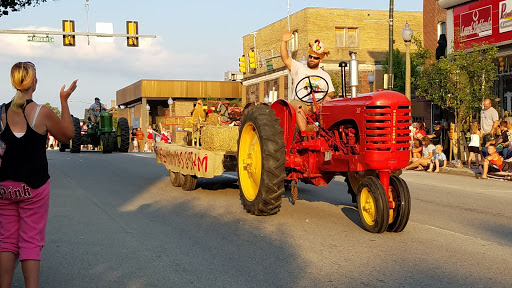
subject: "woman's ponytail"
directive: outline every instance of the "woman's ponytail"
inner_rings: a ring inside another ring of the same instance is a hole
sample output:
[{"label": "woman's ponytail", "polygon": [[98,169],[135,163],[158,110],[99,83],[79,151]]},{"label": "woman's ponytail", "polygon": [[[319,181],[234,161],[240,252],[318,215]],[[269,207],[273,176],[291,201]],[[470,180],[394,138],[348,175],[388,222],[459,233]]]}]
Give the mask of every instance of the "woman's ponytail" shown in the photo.
[{"label": "woman's ponytail", "polygon": [[18,111],[23,110],[26,104],[26,101],[21,91],[25,91],[31,88],[35,83],[35,67],[32,63],[28,62],[19,62],[14,64],[11,70],[11,82],[14,88],[17,90],[15,95],[12,100],[11,107],[14,111]]}]

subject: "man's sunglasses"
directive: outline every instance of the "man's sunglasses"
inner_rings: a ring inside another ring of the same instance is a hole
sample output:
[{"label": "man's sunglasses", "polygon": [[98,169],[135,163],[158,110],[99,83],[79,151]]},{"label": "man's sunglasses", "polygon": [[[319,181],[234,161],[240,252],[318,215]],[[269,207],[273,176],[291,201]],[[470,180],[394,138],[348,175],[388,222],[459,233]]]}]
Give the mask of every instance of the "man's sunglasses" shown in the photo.
[{"label": "man's sunglasses", "polygon": [[320,59],[322,58],[314,56],[310,55],[309,54],[309,59],[321,60]]}]

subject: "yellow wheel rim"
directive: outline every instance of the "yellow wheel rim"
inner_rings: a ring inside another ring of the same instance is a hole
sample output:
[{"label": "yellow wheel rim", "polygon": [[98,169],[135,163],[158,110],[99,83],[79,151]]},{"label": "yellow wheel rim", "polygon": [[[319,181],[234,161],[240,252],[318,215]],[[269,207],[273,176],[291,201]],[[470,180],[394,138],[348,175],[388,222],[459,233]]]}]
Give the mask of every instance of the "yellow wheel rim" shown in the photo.
[{"label": "yellow wheel rim", "polygon": [[249,201],[253,201],[257,196],[260,185],[262,166],[261,148],[257,130],[253,123],[247,123],[244,127],[240,136],[240,141],[238,155],[238,167],[240,183],[245,198]]},{"label": "yellow wheel rim", "polygon": [[389,222],[387,223],[391,224],[395,219],[396,215],[395,211],[397,210],[397,202],[398,198],[397,195],[397,191],[390,185],[389,189],[390,191],[389,195],[390,199],[393,203],[393,208],[390,208],[389,211]]},{"label": "yellow wheel rim", "polygon": [[375,202],[372,196],[371,197],[371,193],[370,188],[366,187],[361,191],[360,198],[361,212],[366,223],[373,225],[375,222],[375,217],[376,211]]}]

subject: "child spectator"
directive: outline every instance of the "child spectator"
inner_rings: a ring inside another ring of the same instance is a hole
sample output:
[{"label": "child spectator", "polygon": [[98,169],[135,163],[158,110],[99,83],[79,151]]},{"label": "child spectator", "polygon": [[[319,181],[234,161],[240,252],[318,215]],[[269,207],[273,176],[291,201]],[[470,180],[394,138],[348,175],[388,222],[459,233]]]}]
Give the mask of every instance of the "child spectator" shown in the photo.
[{"label": "child spectator", "polygon": [[443,153],[443,149],[442,145],[438,145],[436,146],[435,147],[435,153],[433,158],[433,162],[431,162],[429,167],[428,172],[432,172],[432,171],[435,165],[435,173],[439,173],[441,167],[446,167],[447,161],[446,155]]},{"label": "child spectator", "polygon": [[488,151],[489,155],[485,158],[483,166],[483,173],[481,177],[481,178],[485,179],[489,178],[487,176],[488,172],[500,172],[502,171],[503,163],[500,155],[496,152],[496,148],[494,144],[490,144],[488,147]]},{"label": "child spectator", "polygon": [[425,136],[422,141],[423,142],[422,157],[416,161],[406,167],[405,166],[405,170],[410,170],[414,168],[417,168],[417,170],[422,170],[428,166],[429,166],[430,162],[433,157],[433,153],[435,149],[435,146],[431,144],[431,141],[429,137]]},{"label": "child spectator", "polygon": [[422,148],[421,141],[417,139],[414,139],[412,151],[412,157],[411,162],[414,162],[420,159],[421,158]]},{"label": "child spectator", "polygon": [[167,133],[164,129],[161,135],[161,142],[168,143],[169,141],[169,137],[168,139]]},{"label": "child spectator", "polygon": [[478,128],[478,124],[476,123],[472,123],[471,126],[471,132],[470,141],[468,149],[470,153],[469,155],[468,164],[468,168],[471,169],[471,164],[473,157],[474,156],[475,156],[475,160],[477,163],[477,167],[480,162],[480,156],[480,132]]}]

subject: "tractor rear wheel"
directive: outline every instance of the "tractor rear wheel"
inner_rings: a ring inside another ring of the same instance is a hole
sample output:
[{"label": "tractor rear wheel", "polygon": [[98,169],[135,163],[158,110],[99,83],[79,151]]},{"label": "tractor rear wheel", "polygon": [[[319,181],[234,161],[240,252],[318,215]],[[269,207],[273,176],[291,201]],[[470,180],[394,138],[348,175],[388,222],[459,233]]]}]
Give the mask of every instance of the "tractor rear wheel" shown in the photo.
[{"label": "tractor rear wheel", "polygon": [[367,176],[360,183],[357,190],[357,201],[360,218],[365,229],[373,233],[381,233],[387,230],[389,219],[389,206],[386,193],[380,181],[375,176]]},{"label": "tractor rear wheel", "polygon": [[129,126],[127,118],[122,117],[118,119],[117,128],[117,135],[116,140],[118,141],[115,141],[118,148],[118,151],[121,152],[125,153],[129,151],[130,141],[130,135]]},{"label": "tractor rear wheel", "polygon": [[80,153],[81,147],[81,133],[80,122],[79,118],[75,117],[72,118],[75,134],[72,140],[71,141],[70,148],[70,152],[73,153]]},{"label": "tractor rear wheel", "polygon": [[170,170],[169,171],[170,175],[170,179],[172,186],[176,187],[180,187],[183,185],[184,179],[184,175],[179,172],[174,172]]},{"label": "tractor rear wheel", "polygon": [[237,168],[240,191],[240,196],[242,205],[247,212],[254,215],[272,215],[279,212],[284,191],[284,180],[286,176],[285,169],[285,147],[283,139],[283,132],[280,127],[279,120],[275,115],[275,112],[266,105],[254,105],[245,111],[239,131],[238,146],[238,166]]},{"label": "tractor rear wheel", "polygon": [[393,198],[393,202],[395,203],[395,208],[391,209],[390,214],[392,214],[390,223],[387,229],[388,232],[401,232],[406,226],[408,222],[410,214],[411,206],[410,192],[406,183],[403,179],[395,175],[391,175],[390,180],[390,191]]},{"label": "tractor rear wheel", "polygon": [[186,191],[191,191],[195,189],[196,187],[198,177],[194,175],[181,175],[183,178],[182,185],[181,185],[183,190]]},{"label": "tractor rear wheel", "polygon": [[59,152],[65,152],[67,148],[68,150],[69,148],[69,144],[66,144],[59,142]]}]

